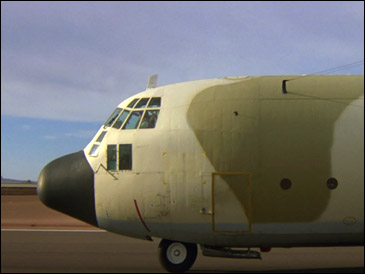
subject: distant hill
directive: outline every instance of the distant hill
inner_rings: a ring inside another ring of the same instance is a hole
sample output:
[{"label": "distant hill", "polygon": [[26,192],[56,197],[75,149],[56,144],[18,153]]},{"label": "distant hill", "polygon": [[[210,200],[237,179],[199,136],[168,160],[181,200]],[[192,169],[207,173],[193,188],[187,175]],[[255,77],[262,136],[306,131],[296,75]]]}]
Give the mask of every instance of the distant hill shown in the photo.
[{"label": "distant hill", "polygon": [[37,183],[36,181],[28,180],[18,180],[6,178],[1,177],[1,184],[18,184],[31,183],[35,184]]}]

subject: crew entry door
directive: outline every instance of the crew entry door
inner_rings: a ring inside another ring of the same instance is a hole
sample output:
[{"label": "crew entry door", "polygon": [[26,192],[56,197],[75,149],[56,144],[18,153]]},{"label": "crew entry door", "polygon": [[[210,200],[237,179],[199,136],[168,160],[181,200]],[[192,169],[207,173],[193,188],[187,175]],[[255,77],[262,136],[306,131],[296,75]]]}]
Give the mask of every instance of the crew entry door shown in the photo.
[{"label": "crew entry door", "polygon": [[216,232],[238,233],[251,232],[251,214],[252,210],[251,205],[251,173],[245,172],[218,172],[212,174],[212,187],[213,231]]}]

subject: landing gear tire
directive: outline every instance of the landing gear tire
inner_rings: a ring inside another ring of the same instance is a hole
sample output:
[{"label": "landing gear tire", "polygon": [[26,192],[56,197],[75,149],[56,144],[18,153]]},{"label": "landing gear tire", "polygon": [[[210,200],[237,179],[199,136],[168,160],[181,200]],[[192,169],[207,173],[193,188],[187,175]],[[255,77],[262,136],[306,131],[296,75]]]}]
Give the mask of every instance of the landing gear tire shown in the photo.
[{"label": "landing gear tire", "polygon": [[184,272],[189,270],[194,263],[197,257],[197,245],[188,243],[178,242],[166,240],[162,239],[159,245],[159,260],[161,264],[167,271],[172,272]]}]

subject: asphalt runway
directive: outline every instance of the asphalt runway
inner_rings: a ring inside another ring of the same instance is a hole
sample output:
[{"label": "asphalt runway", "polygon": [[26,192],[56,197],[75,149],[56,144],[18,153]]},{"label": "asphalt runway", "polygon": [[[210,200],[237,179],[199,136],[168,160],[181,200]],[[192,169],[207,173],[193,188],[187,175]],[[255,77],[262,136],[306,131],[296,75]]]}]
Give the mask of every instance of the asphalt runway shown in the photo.
[{"label": "asphalt runway", "polygon": [[[158,273],[165,272],[159,263],[157,254],[160,239],[156,239],[152,242],[129,238],[99,230],[82,222],[45,207],[35,195],[1,195],[1,273],[8,273],[122,273]],[[269,253],[262,253],[263,260],[252,260],[211,258],[202,256],[200,250],[197,260],[189,272],[194,273],[364,273],[364,247],[332,247],[330,248],[310,248],[274,249]]]},{"label": "asphalt runway", "polygon": [[[160,265],[157,257],[158,239],[152,242],[129,238],[102,231],[78,230],[39,230],[35,231],[19,230],[1,230],[1,273],[24,273],[69,272],[112,273],[157,273],[166,272]],[[199,253],[197,260],[189,272],[194,273],[364,273],[364,247],[337,247],[335,248],[308,248],[274,249],[269,253],[263,253],[263,260],[225,259],[204,257]]]}]

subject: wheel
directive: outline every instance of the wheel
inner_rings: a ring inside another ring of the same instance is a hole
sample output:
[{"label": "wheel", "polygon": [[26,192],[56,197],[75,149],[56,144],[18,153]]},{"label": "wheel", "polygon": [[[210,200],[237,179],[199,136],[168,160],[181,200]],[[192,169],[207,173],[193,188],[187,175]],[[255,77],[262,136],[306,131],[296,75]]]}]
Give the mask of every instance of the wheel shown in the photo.
[{"label": "wheel", "polygon": [[160,262],[165,269],[170,272],[184,272],[189,270],[194,263],[197,257],[197,245],[195,244],[171,241],[163,239],[159,245],[159,258]]}]

